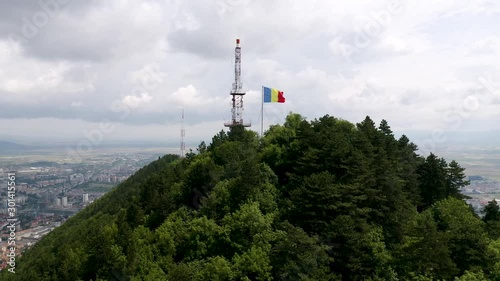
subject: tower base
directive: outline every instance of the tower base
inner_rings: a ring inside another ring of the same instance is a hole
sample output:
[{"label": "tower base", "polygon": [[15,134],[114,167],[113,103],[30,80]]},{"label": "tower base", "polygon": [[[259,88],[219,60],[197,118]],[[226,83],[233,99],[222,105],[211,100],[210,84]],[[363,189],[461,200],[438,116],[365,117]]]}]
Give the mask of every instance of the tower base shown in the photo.
[{"label": "tower base", "polygon": [[225,122],[224,125],[226,127],[231,127],[240,126],[247,127],[251,127],[251,123],[239,122]]}]

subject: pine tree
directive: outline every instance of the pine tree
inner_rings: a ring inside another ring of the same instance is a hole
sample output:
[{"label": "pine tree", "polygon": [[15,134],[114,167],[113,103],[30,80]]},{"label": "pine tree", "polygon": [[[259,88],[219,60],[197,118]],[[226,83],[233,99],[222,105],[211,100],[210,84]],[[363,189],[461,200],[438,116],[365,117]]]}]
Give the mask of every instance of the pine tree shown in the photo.
[{"label": "pine tree", "polygon": [[467,197],[460,193],[460,189],[470,184],[471,181],[465,180],[466,176],[464,172],[466,168],[463,168],[454,160],[448,164],[447,173],[447,179],[446,177],[447,183],[447,193],[446,191],[447,196],[452,196],[459,199],[463,199]]}]

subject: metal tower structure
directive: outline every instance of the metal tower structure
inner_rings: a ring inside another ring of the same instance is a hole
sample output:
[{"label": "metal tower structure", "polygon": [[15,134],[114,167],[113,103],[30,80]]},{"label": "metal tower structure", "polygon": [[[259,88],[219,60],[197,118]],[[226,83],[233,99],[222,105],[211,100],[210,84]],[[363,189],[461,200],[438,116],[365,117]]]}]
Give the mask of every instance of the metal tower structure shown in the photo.
[{"label": "metal tower structure", "polygon": [[241,73],[241,54],[240,39],[236,39],[235,56],[235,80],[232,86],[232,91],[229,93],[232,97],[232,103],[231,101],[232,108],[231,110],[232,114],[232,118],[231,122],[223,123],[227,127],[232,127],[236,126],[241,125],[245,127],[249,127],[252,125],[249,123],[245,123],[243,120],[243,109],[244,111],[243,102],[243,97],[246,93],[242,90]]},{"label": "metal tower structure", "polygon": [[184,122],[184,109],[182,109],[181,122],[181,131],[180,129],[181,137],[180,148],[181,152],[180,156],[181,158],[185,157],[185,144],[184,139],[185,135]]}]

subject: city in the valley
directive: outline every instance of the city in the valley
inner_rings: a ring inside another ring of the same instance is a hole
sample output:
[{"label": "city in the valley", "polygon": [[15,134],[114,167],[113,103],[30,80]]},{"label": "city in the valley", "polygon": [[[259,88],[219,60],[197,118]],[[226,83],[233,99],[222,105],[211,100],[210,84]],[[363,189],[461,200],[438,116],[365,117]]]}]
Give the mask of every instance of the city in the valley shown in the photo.
[{"label": "city in the valley", "polygon": [[[154,150],[144,150],[138,151],[134,149],[117,153],[115,152],[98,151],[92,155],[83,156],[81,162],[72,162],[66,158],[46,154],[29,156],[9,155],[0,155],[0,191],[1,204],[0,208],[0,232],[1,236],[0,259],[0,269],[8,267],[7,262],[10,249],[9,239],[12,233],[9,229],[10,224],[15,225],[15,251],[16,257],[20,257],[25,250],[33,245],[49,232],[60,225],[83,208],[87,206],[144,166],[165,153],[160,153]],[[15,171],[15,188],[7,189],[9,171]],[[11,216],[14,209],[16,218],[14,224]]]}]

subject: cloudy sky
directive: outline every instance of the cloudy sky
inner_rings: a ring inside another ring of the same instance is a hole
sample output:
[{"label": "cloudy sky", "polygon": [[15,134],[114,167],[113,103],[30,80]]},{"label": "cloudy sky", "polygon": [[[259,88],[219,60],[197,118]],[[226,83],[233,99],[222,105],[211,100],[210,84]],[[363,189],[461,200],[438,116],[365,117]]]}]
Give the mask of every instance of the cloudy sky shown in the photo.
[{"label": "cloudy sky", "polygon": [[500,135],[500,4],[497,0],[441,0],[424,3],[415,0],[275,1],[253,0],[142,0],[83,1],[75,0],[6,0],[0,2],[0,140],[59,142],[74,142],[101,134],[104,141],[179,141],[181,107],[185,110],[187,142],[209,140],[230,118],[230,92],[234,74],[234,47],[236,38],[241,38],[243,87],[246,91],[244,116],[258,132],[260,121],[260,90],[263,85],[283,90],[287,99],[285,104],[265,104],[265,125],[281,123],[289,111],[300,113],[310,120],[328,114],[354,122],[362,121],[367,114],[377,123],[386,118],[397,135],[404,133],[415,137],[414,142],[421,145],[444,144],[458,135],[478,141]]}]

